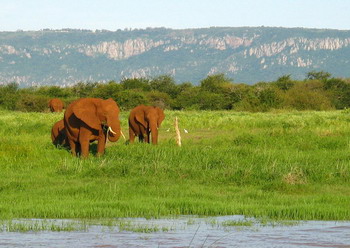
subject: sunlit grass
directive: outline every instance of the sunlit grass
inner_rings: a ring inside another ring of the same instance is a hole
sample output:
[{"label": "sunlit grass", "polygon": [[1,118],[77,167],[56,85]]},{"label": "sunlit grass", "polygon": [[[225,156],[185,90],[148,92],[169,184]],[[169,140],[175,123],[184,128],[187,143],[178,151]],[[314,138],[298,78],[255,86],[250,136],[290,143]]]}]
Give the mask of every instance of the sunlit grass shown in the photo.
[{"label": "sunlit grass", "polygon": [[[160,130],[160,140],[158,146],[136,143],[132,145],[125,145],[122,139],[115,143],[108,143],[105,155],[98,158],[91,154],[89,158],[84,160],[72,157],[67,150],[55,148],[51,143],[50,132],[52,124],[62,118],[64,114],[44,113],[28,113],[0,111],[0,217],[4,219],[19,218],[103,218],[126,217],[156,217],[174,215],[241,215],[279,219],[312,220],[350,220],[350,152],[350,116],[347,111],[309,112],[246,113],[223,111],[167,111],[165,120]],[[183,147],[177,147],[174,140],[173,119],[178,116],[183,142]],[[127,113],[122,112],[120,117],[123,131],[127,135]]]}]

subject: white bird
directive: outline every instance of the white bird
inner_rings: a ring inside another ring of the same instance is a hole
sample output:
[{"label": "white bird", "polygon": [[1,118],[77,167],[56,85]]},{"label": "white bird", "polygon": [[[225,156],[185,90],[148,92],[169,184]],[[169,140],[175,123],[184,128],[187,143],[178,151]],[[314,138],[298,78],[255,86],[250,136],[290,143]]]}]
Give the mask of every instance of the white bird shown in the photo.
[{"label": "white bird", "polygon": [[184,129],[184,132],[187,133],[188,133],[188,130]]},{"label": "white bird", "polygon": [[170,131],[170,128],[169,128],[165,131],[168,132]]}]

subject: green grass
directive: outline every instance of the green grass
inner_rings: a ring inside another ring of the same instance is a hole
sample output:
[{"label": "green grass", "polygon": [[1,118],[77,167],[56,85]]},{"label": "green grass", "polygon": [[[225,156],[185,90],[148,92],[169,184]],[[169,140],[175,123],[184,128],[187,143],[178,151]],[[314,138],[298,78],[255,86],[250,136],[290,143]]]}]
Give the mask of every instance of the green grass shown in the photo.
[{"label": "green grass", "polygon": [[[106,154],[98,158],[92,155],[84,160],[73,157],[65,149],[57,149],[51,144],[50,133],[52,125],[64,114],[48,113],[28,113],[0,111],[0,219],[25,218],[78,218],[155,217],[174,215],[242,215],[285,220],[350,220],[350,113],[346,111],[247,113],[220,111],[166,111],[166,118],[160,130],[159,146],[136,143],[132,145],[125,145],[123,140],[107,144]],[[181,130],[186,129],[188,133],[182,132],[183,147],[175,146],[173,124],[174,116],[178,116]],[[121,113],[122,130],[127,134],[127,113]]]},{"label": "green grass", "polygon": [[39,232],[44,231],[59,232],[64,231],[62,232],[77,231],[87,231],[88,227],[85,223],[81,221],[77,222],[66,221],[32,220],[26,220],[16,221],[9,220],[5,221],[0,221],[0,231],[3,232]]},{"label": "green grass", "polygon": [[248,220],[227,220],[229,221],[225,221],[220,224],[225,227],[238,226],[242,227],[242,226],[246,227],[250,227],[253,226],[254,223],[252,221]]}]

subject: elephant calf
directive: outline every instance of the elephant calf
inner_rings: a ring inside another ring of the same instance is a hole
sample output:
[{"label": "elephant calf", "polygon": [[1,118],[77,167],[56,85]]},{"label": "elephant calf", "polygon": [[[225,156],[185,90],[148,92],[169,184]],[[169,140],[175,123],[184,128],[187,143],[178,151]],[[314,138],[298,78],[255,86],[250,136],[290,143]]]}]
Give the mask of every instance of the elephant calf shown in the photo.
[{"label": "elephant calf", "polygon": [[58,98],[54,98],[49,101],[48,106],[49,107],[51,112],[62,112],[64,108],[64,103]]},{"label": "elephant calf", "polygon": [[52,141],[55,146],[62,146],[69,147],[66,131],[64,124],[64,120],[62,119],[54,124],[51,131],[51,137]]},{"label": "elephant calf", "polygon": [[141,142],[145,139],[145,142],[150,143],[150,134],[152,133],[151,138],[152,136],[152,144],[158,144],[158,129],[165,117],[163,110],[158,107],[140,105],[131,110],[129,117],[129,137],[130,143],[134,143],[135,136],[139,136],[138,137]]}]

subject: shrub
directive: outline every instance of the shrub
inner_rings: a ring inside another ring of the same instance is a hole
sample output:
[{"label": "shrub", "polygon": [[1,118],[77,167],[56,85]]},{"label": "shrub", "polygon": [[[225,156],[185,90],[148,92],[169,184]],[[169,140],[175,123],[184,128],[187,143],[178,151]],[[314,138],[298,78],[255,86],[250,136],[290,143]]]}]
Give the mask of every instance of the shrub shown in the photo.
[{"label": "shrub", "polygon": [[141,104],[145,104],[145,105],[149,104],[148,100],[145,95],[145,93],[140,91],[134,90],[125,90],[118,92],[113,98],[118,104],[122,110],[127,110],[131,109]]},{"label": "shrub", "polygon": [[20,96],[19,97],[19,93],[18,84],[14,83],[12,83],[2,86],[0,86],[0,104],[2,107],[2,108],[10,110],[15,110],[16,106],[16,103]]},{"label": "shrub", "polygon": [[199,108],[202,110],[216,110],[223,109],[227,102],[224,97],[220,94],[215,93],[206,91],[200,91],[200,94],[197,96]]},{"label": "shrub", "polygon": [[156,91],[158,91],[166,93],[172,97],[173,98],[174,98],[178,95],[179,91],[179,90],[174,80],[171,76],[167,75],[161,75],[163,76],[159,76],[151,80],[150,83],[151,90]]},{"label": "shrub", "polygon": [[100,98],[105,99],[112,98],[118,94],[122,89],[121,85],[113,81],[111,81],[106,84],[97,84],[93,89],[90,95],[92,97]]},{"label": "shrub", "polygon": [[324,87],[327,92],[329,92],[330,96],[331,96],[332,102],[337,109],[341,109],[350,107],[350,83],[338,78],[331,78],[333,79],[326,80],[324,83]]},{"label": "shrub", "polygon": [[284,106],[288,108],[299,110],[326,110],[333,109],[333,106],[330,100],[327,96],[324,91],[320,90],[319,88],[315,88],[315,85],[310,85],[300,83],[297,84],[291,89],[285,93],[284,98]]},{"label": "shrub", "polygon": [[163,109],[168,108],[171,104],[171,99],[169,95],[167,93],[163,92],[155,91],[150,91],[152,92],[148,92],[146,95],[148,101],[151,105],[159,107]]},{"label": "shrub", "polygon": [[125,78],[121,80],[120,84],[121,86],[124,90],[137,89],[144,91],[148,91],[151,89],[150,84],[150,80],[145,78]]},{"label": "shrub", "polygon": [[16,105],[16,110],[22,111],[25,112],[43,112],[48,110],[48,102],[49,98],[44,96],[32,95],[21,95],[21,96],[17,102]]},{"label": "shrub", "polygon": [[175,109],[181,110],[182,109],[199,109],[199,104],[198,106],[200,92],[200,88],[198,87],[187,87],[189,88],[184,88],[181,92],[175,99],[172,103],[172,108]]},{"label": "shrub", "polygon": [[206,78],[201,81],[200,84],[201,89],[205,91],[216,93],[226,93],[232,84],[232,80],[228,78],[223,74],[213,74],[215,75],[210,75]]}]

